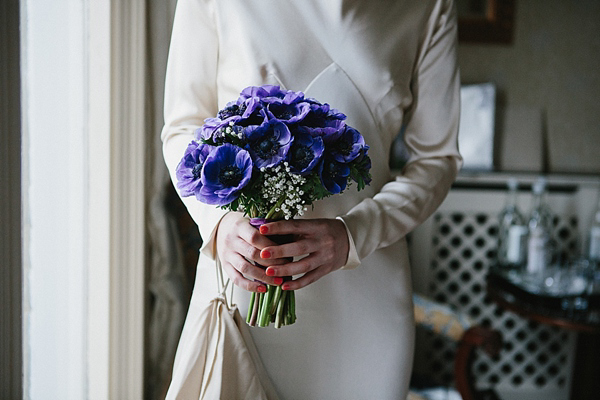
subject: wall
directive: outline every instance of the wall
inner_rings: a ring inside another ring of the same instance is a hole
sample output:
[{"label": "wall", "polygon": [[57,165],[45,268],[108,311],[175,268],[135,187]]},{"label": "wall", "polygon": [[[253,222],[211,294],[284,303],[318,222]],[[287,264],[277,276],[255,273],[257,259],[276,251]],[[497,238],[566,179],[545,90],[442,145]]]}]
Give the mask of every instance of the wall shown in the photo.
[{"label": "wall", "polygon": [[463,83],[495,82],[498,90],[497,105],[497,132],[501,143],[496,143],[496,162],[504,170],[523,170],[549,172],[567,172],[600,173],[600,158],[597,153],[600,148],[600,75],[597,70],[600,63],[600,2],[593,0],[566,1],[562,0],[516,0],[516,7],[514,39],[512,45],[477,45],[461,43],[459,47],[459,61]]}]

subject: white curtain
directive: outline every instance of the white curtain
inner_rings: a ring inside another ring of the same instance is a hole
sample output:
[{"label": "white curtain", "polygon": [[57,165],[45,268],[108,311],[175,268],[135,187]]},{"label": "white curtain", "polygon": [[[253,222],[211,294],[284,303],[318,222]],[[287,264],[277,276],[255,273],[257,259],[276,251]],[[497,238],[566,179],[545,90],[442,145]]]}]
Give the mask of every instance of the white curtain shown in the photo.
[{"label": "white curtain", "polygon": [[186,312],[193,283],[194,259],[185,253],[191,247],[199,248],[197,230],[191,224],[192,234],[186,237],[185,232],[181,232],[181,227],[185,226],[187,214],[175,193],[171,183],[163,160],[160,133],[163,123],[163,101],[165,69],[176,0],[147,0],[148,24],[147,63],[147,111],[148,131],[146,169],[148,240],[148,292],[146,370],[145,394],[147,399],[163,399],[170,381],[172,366],[176,348]]}]

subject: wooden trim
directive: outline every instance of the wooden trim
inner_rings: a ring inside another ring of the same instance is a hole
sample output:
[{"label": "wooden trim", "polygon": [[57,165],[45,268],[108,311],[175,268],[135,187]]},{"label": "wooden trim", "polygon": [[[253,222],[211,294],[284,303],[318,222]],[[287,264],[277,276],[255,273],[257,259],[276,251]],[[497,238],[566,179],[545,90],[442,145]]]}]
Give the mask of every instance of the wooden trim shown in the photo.
[{"label": "wooden trim", "polygon": [[23,398],[22,310],[21,195],[21,173],[20,58],[19,1],[15,0],[0,1],[0,130],[2,137],[0,144],[0,306],[0,398]]},{"label": "wooden trim", "polygon": [[476,400],[482,398],[475,386],[475,381],[472,371],[475,350],[479,348],[486,352],[490,357],[496,357],[499,353],[502,347],[502,335],[497,331],[477,325],[468,329],[463,335],[458,345],[454,363],[454,371],[456,387],[463,400]]},{"label": "wooden trim", "polygon": [[115,0],[89,0],[90,42],[90,107],[89,123],[90,129],[90,210],[88,336],[88,358],[89,372],[88,397],[100,399],[143,399],[145,256],[145,213],[144,190],[145,148],[145,51],[146,13],[144,0],[121,1]]},{"label": "wooden trim", "polygon": [[115,0],[112,4],[112,66],[111,83],[112,87],[111,128],[111,203],[114,207],[111,211],[111,322],[111,398],[141,399],[143,395],[145,260],[145,161],[146,146],[145,139],[145,72],[146,58],[145,35],[146,9],[144,0],[135,0],[124,2]]},{"label": "wooden trim", "polygon": [[489,9],[488,13],[485,17],[479,18],[464,18],[459,16],[458,21],[458,37],[460,42],[471,43],[480,43],[511,44],[513,40],[513,36],[515,16],[515,0],[487,0]]}]

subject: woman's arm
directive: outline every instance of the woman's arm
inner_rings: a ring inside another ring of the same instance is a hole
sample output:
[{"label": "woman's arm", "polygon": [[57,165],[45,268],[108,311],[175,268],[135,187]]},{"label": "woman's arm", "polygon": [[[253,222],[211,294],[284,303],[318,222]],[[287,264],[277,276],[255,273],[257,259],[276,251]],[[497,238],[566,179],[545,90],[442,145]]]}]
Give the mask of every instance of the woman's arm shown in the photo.
[{"label": "woman's arm", "polygon": [[[218,113],[217,88],[218,35],[216,29],[213,0],[179,0],[177,4],[167,67],[165,90],[165,124],[161,136],[163,143],[163,154],[173,182],[177,182],[176,169],[188,145],[193,138],[194,131],[201,126],[206,118],[213,117]],[[224,270],[236,285],[251,291],[264,291],[265,286],[254,279],[271,284],[280,284],[281,279],[266,276],[264,269],[255,266],[246,260],[260,261],[264,265],[282,264],[283,260],[261,260],[259,254],[261,249],[274,243],[257,232],[240,213],[229,213],[214,206],[203,203],[193,197],[181,197],[186,208],[198,226],[203,240],[202,253],[213,259],[219,257]]]},{"label": "woman's arm", "polygon": [[[330,249],[341,245],[350,250],[332,267],[328,258],[332,251],[315,251],[302,260],[282,266],[276,266],[268,271],[277,277],[306,272],[307,278],[290,283],[290,289],[297,289],[310,283],[335,269],[357,266],[359,261],[375,251],[399,240],[430,216],[439,206],[447,194],[462,164],[457,145],[458,126],[460,110],[460,83],[456,55],[456,18],[453,2],[449,0],[439,0],[434,8],[424,38],[424,42],[412,79],[413,103],[406,116],[405,142],[411,156],[407,165],[396,179],[388,183],[372,198],[366,199],[340,217],[345,224],[349,235],[339,234]],[[272,257],[299,256],[311,245],[311,238],[304,235],[294,244],[266,248]],[[295,222],[276,222],[265,226],[269,233],[290,233],[299,228],[305,233],[318,228],[308,220]],[[328,220],[331,226],[340,222],[335,220]]]},{"label": "woman's arm", "polygon": [[456,57],[457,35],[456,15],[453,0],[439,0],[431,16],[424,42],[411,82],[413,102],[406,115],[404,139],[411,156],[401,174],[393,181],[386,184],[377,195],[362,202],[342,216],[353,238],[359,259],[364,258],[379,248],[387,246],[403,237],[430,216],[439,206],[447,194],[462,164],[457,142],[460,111],[460,80]]},{"label": "woman's arm", "polygon": [[[218,53],[218,40],[214,15],[214,4],[212,0],[178,0],[176,9],[166,73],[164,111],[165,124],[161,134],[163,145],[163,154],[173,182],[177,182],[175,172],[187,146],[193,138],[194,131],[203,124],[205,118],[215,116],[218,110],[216,81]],[[193,197],[182,197],[183,202],[199,228],[203,241],[202,252],[211,258],[215,257],[214,238],[215,230],[225,211],[203,204]]]}]

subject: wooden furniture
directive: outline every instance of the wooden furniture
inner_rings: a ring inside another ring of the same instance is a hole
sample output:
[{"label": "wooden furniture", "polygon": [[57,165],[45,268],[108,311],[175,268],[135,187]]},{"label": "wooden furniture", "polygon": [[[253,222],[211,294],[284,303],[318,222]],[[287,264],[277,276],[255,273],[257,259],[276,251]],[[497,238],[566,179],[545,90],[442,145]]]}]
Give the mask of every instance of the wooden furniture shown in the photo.
[{"label": "wooden furniture", "polygon": [[[475,380],[472,374],[472,367],[475,353],[479,348],[494,358],[498,354],[502,346],[502,337],[498,331],[475,324],[470,318],[445,305],[441,304],[421,295],[415,294],[413,298],[416,324],[422,326],[435,333],[446,337],[457,342],[457,348],[454,361],[454,377],[456,389],[460,394],[463,400],[476,400],[491,399],[495,397],[489,391],[483,392],[476,389]],[[411,398],[420,398],[413,393]]]},{"label": "wooden furniture", "polygon": [[573,331],[589,333],[600,333],[600,294],[581,296],[553,296],[540,293],[534,293],[523,286],[513,282],[503,273],[499,269],[491,268],[486,278],[486,288],[488,296],[500,306],[524,317],[540,323],[555,326]]}]

